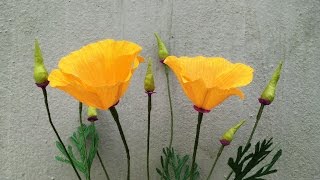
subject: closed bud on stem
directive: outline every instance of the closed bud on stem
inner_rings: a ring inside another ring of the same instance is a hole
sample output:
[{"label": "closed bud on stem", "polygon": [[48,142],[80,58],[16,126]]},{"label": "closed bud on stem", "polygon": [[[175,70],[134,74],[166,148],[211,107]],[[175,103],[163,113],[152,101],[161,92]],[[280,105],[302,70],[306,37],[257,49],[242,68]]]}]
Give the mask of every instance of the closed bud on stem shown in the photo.
[{"label": "closed bud on stem", "polygon": [[155,90],[154,79],[152,67],[152,62],[151,57],[148,61],[148,65],[146,74],[144,82],[144,86],[146,93],[150,94],[151,92],[151,95],[154,91]]},{"label": "closed bud on stem", "polygon": [[169,53],[165,45],[157,33],[154,33],[157,40],[158,46],[158,55],[161,62],[163,63],[163,62],[166,58],[167,57],[169,56]]},{"label": "closed bud on stem", "polygon": [[275,97],[275,94],[278,81],[280,77],[282,66],[283,62],[281,60],[278,66],[274,72],[271,79],[261,95],[259,99],[259,102],[264,105],[268,105],[271,104]]},{"label": "closed bud on stem", "polygon": [[87,109],[87,111],[88,121],[93,122],[97,120],[98,120],[97,115],[97,109],[95,107],[89,106]]},{"label": "closed bud on stem", "polygon": [[41,50],[39,44],[37,40],[35,40],[34,58],[34,78],[35,82],[38,87],[45,88],[48,84],[49,83],[48,78],[48,73],[46,69],[44,64],[42,55]]},{"label": "closed bud on stem", "polygon": [[241,120],[240,122],[228,130],[224,133],[220,140],[220,143],[224,146],[226,146],[230,144],[233,139],[235,134],[240,127],[244,124],[245,120]]}]

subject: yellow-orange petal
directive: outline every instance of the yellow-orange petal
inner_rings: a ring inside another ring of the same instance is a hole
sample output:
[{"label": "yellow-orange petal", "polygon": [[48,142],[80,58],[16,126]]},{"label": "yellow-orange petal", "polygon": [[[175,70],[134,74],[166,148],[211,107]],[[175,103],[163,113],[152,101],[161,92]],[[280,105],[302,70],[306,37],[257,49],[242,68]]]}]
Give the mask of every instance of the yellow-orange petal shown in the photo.
[{"label": "yellow-orange petal", "polygon": [[182,87],[186,95],[192,102],[196,107],[201,108],[206,110],[210,110],[215,107],[221,103],[229,97],[233,95],[237,95],[238,96],[242,99],[244,98],[244,93],[240,90],[236,88],[225,90],[226,89],[213,88],[209,88],[211,89],[206,88],[204,82],[201,80],[195,80],[197,81],[192,81],[185,83],[182,84]]},{"label": "yellow-orange petal", "polygon": [[86,85],[81,82],[76,78],[70,75],[64,73],[59,70],[53,70],[49,76],[50,86],[54,87],[64,91],[74,97],[74,98],[87,105],[95,107],[99,109],[105,110],[116,104],[119,100],[124,94],[128,87],[129,81],[123,83],[119,83],[113,86],[109,86],[91,87]]},{"label": "yellow-orange petal", "polygon": [[63,57],[59,63],[59,67],[62,72],[66,74],[70,74],[76,77],[89,86],[95,87],[102,86],[110,86],[126,80],[131,77],[132,69],[135,69],[140,63],[142,58],[138,56],[142,49],[140,46],[134,43],[126,41],[116,41],[109,39],[93,43],[83,47],[79,50],[75,51],[64,57]]},{"label": "yellow-orange petal", "polygon": [[129,81],[128,81],[124,83],[118,83],[117,85],[111,86],[96,87],[95,90],[95,91],[100,99],[101,99],[102,105],[101,107],[97,107],[104,110],[109,108],[117,103],[122,96],[123,96],[127,89],[129,84]]},{"label": "yellow-orange petal", "polygon": [[244,94],[241,90],[236,88],[226,90],[224,89],[212,88],[207,91],[207,92],[205,100],[204,100],[202,105],[200,106],[199,107],[203,109],[210,110],[215,107],[217,106],[229,97],[234,95],[238,96],[242,99],[244,99]]},{"label": "yellow-orange petal", "polygon": [[175,74],[185,82],[190,81],[194,81],[198,79],[202,79],[205,84],[207,88],[217,87],[221,89],[227,89],[244,86],[251,82],[253,77],[253,69],[249,66],[242,64],[238,63],[234,64],[223,58],[219,57],[204,57],[200,56],[196,57],[182,57],[168,56],[164,62],[166,64],[173,70]]},{"label": "yellow-orange petal", "polygon": [[103,104],[100,100],[99,96],[93,91],[89,91],[87,87],[82,84],[79,80],[72,76],[67,74],[62,73],[60,70],[56,69],[51,72],[48,78],[49,81],[51,86],[59,89],[64,91],[75,98],[76,99],[84,103],[89,106],[97,107],[98,108],[103,109]]},{"label": "yellow-orange petal", "polygon": [[221,74],[227,69],[229,69],[232,65],[232,63],[231,63],[225,59],[220,57],[211,57],[209,58],[201,56],[195,57],[182,57],[168,56],[164,62],[166,64],[174,71],[176,75],[183,76],[186,80],[190,81],[194,81],[198,79],[202,79],[208,89],[209,88],[214,87],[216,78]]},{"label": "yellow-orange petal", "polygon": [[252,81],[253,75],[253,69],[246,65],[238,63],[234,64],[223,58],[217,57],[219,58],[213,57],[208,58],[200,56],[191,58],[189,57],[182,57],[178,58],[174,56],[168,56],[164,62],[166,64],[172,69],[181,85],[184,91],[187,96],[193,103],[197,107],[206,110],[210,110],[221,103],[230,96],[235,95],[239,96],[240,98],[244,98],[243,92],[237,88],[248,84]]},{"label": "yellow-orange petal", "polygon": [[[191,81],[184,83],[180,82],[181,86],[182,86],[183,90],[188,98],[191,100],[194,105],[200,108],[201,108],[202,105],[204,101],[206,95],[207,89],[205,86],[204,82],[200,79],[199,79],[195,81]],[[208,110],[210,110],[209,108]]]},{"label": "yellow-orange petal", "polygon": [[251,67],[244,64],[238,63],[236,63],[219,75],[215,81],[217,87],[218,87],[221,89],[228,89],[232,88],[241,87],[247,85],[251,82],[253,78],[253,74],[254,70]]}]

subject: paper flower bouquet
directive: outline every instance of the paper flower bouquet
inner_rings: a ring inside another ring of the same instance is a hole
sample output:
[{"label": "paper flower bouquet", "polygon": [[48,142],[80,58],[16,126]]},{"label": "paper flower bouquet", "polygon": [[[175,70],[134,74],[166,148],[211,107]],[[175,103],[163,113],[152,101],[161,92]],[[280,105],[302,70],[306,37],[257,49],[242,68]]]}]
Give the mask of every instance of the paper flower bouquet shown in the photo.
[{"label": "paper flower bouquet", "polygon": [[[99,134],[94,124],[99,118],[97,109],[101,111],[109,110],[113,116],[123,143],[127,156],[127,172],[126,180],[130,180],[130,151],[121,124],[121,118],[116,109],[121,98],[129,87],[130,81],[140,63],[147,61],[139,55],[143,48],[132,42],[107,39],[86,45],[79,49],[61,58],[57,68],[48,73],[44,64],[42,55],[38,41],[35,41],[35,53],[34,78],[36,85],[42,89],[45,105],[48,115],[49,122],[58,139],[56,146],[62,154],[56,155],[56,160],[72,167],[78,179],[91,180],[90,171],[94,158],[98,158],[107,179],[112,179],[112,172],[108,172],[98,151],[103,148],[99,144]],[[151,179],[149,171],[157,171],[158,175],[157,179],[178,180],[212,179],[215,166],[224,149],[230,146],[235,134],[246,121],[241,120],[223,134],[219,140],[221,145],[209,173],[200,175],[200,168],[196,162],[197,151],[201,129],[201,123],[204,116],[230,96],[237,96],[242,99],[245,95],[240,88],[248,85],[252,81],[254,70],[248,65],[240,63],[234,63],[222,57],[207,57],[203,56],[191,57],[178,57],[170,55],[164,43],[157,34],[155,34],[158,45],[158,54],[160,61],[163,65],[167,79],[168,99],[171,121],[169,146],[162,149],[163,154],[160,158],[159,167],[149,167],[149,159],[150,136],[150,130],[152,107],[152,97],[155,92],[155,81],[153,75],[152,65],[153,61],[149,59],[145,77],[143,84],[148,97],[147,104],[148,117],[142,117],[148,120],[146,126],[148,130],[146,136],[147,141],[145,146],[146,152],[146,170],[145,179]],[[277,85],[281,72],[282,62],[280,62],[268,84],[258,100],[260,104],[257,114],[256,121],[246,143],[239,147],[234,157],[230,157],[226,166],[230,167],[230,172],[225,179],[246,180],[259,180],[266,179],[269,174],[276,173],[275,164],[282,154],[282,149],[274,150],[272,139],[263,139],[253,145],[251,141],[263,112],[264,108],[273,102]],[[188,140],[194,141],[193,155],[182,155],[174,149],[172,142],[174,131],[173,123],[174,117],[169,82],[169,70],[174,73],[183,91],[193,105],[193,111],[198,114],[197,125],[194,130],[195,136]],[[47,91],[48,86],[64,91],[79,102],[79,127],[71,133],[70,144],[63,142],[53,122],[50,112]],[[83,123],[82,111],[83,105],[87,106],[87,119],[91,123]]]}]

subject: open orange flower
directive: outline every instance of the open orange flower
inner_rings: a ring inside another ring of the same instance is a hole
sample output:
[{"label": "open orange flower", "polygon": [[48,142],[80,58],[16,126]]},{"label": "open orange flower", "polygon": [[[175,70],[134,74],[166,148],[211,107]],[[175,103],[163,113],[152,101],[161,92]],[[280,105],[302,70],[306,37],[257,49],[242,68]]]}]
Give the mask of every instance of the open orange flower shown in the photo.
[{"label": "open orange flower", "polygon": [[140,46],[134,43],[126,41],[117,41],[109,39],[108,40],[104,40],[84,46],[79,50],[75,51],[64,57],[59,61],[59,68],[52,71],[48,78],[51,86],[63,90],[81,102],[100,109],[107,109],[117,103],[124,94],[128,87],[132,75],[134,71],[143,60],[139,55],[142,49]]},{"label": "open orange flower", "polygon": [[170,56],[165,59],[164,63],[170,67],[176,75],[181,85],[183,90],[187,96],[193,103],[196,110],[203,112],[209,112],[213,108],[223,102],[227,98],[232,95],[236,95],[243,99],[244,98],[244,94],[238,87],[244,86],[250,83],[253,78],[253,69],[246,65],[238,63],[234,64],[223,58],[219,57],[204,57],[200,56],[196,57],[180,57]]}]

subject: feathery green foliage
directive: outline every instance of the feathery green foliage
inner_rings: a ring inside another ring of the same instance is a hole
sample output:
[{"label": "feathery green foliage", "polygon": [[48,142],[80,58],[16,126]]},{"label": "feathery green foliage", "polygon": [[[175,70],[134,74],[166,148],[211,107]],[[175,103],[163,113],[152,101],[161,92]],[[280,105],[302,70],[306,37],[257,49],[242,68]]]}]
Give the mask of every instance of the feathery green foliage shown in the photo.
[{"label": "feathery green foliage", "polygon": [[263,176],[277,172],[277,170],[276,169],[272,169],[273,166],[280,157],[282,155],[282,151],[281,149],[277,151],[270,163],[264,166],[250,176],[245,178],[253,168],[254,168],[261,162],[271,153],[273,149],[270,149],[273,143],[271,138],[267,141],[265,138],[262,142],[258,142],[255,146],[255,148],[254,152],[247,154],[251,146],[250,142],[244,149],[241,145],[238,149],[237,156],[235,160],[233,158],[229,158],[228,163],[228,164],[232,169],[235,173],[235,180],[263,180]]},{"label": "feathery green foliage", "polygon": [[[85,175],[88,180],[90,176],[90,171],[93,160],[97,152],[99,139],[98,134],[94,125],[92,124],[88,126],[84,125],[83,123],[81,127],[80,125],[70,138],[72,144],[76,149],[77,153],[80,157],[81,158],[77,158],[74,153],[72,145],[68,145],[67,150],[71,158],[74,163],[75,167]],[[62,146],[60,142],[57,141],[56,144],[57,147],[63,155],[65,157],[57,156],[55,157],[58,161],[70,164],[70,162],[67,158],[67,155]],[[86,151],[86,145],[91,147],[89,149],[87,146],[88,154]]]},{"label": "feathery green foliage", "polygon": [[[168,180],[186,180],[191,177],[190,176],[190,168],[188,160],[189,160],[189,155],[186,155],[182,157],[178,154],[177,155],[172,147],[171,149],[167,147],[168,148],[163,148],[163,152],[164,156],[161,156],[161,164],[162,170],[161,170],[157,168],[156,169],[158,173],[161,177],[161,179]],[[195,179],[199,179],[199,173],[197,164],[196,163],[194,175]]]}]

